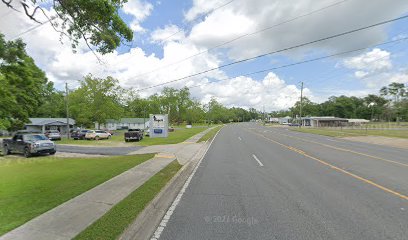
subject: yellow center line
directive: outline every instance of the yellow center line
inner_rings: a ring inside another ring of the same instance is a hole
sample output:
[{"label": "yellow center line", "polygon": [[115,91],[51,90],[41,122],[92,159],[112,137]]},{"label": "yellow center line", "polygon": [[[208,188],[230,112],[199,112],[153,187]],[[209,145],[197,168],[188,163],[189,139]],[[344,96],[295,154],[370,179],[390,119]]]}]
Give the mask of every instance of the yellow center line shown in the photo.
[{"label": "yellow center line", "polygon": [[408,164],[403,163],[387,159],[371,155],[363,153],[348,149],[338,147],[310,140],[298,137],[285,134],[277,132],[273,132],[275,133],[284,136],[297,139],[306,142],[317,144],[323,146],[341,151],[348,152],[359,155],[364,156],[375,159],[391,163],[399,165],[406,167],[408,167]]},{"label": "yellow center line", "polygon": [[290,146],[281,143],[272,139],[268,138],[261,134],[252,131],[246,130],[266,139],[267,140],[279,145],[285,148],[298,153],[304,156],[314,160],[331,168],[361,181],[376,187],[386,192],[390,193],[399,197],[405,200],[408,200],[408,196],[385,187],[365,178],[359,176],[350,172],[340,168],[325,161],[312,156],[300,150]]}]

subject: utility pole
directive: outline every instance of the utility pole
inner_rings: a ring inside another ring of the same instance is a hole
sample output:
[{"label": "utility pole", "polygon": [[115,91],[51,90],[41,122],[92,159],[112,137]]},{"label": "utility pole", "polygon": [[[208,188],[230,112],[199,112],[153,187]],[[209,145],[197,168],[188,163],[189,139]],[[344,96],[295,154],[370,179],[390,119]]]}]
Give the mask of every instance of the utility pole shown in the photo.
[{"label": "utility pole", "polygon": [[144,106],[144,119],[143,117],[144,121],[144,131],[146,128],[146,123],[145,118],[146,120],[146,106]]},{"label": "utility pole", "polygon": [[263,104],[263,122],[264,126],[266,122],[265,113],[265,107]]},{"label": "utility pole", "polygon": [[300,117],[299,115],[300,121],[300,125],[299,127],[303,126],[302,125],[302,113],[303,97],[303,82],[301,82],[301,88],[300,103],[300,111],[299,113]]},{"label": "utility pole", "polygon": [[66,94],[65,98],[66,112],[67,130],[67,137],[69,140],[70,136],[70,128],[69,119],[68,104],[68,83],[66,82],[65,86]]}]

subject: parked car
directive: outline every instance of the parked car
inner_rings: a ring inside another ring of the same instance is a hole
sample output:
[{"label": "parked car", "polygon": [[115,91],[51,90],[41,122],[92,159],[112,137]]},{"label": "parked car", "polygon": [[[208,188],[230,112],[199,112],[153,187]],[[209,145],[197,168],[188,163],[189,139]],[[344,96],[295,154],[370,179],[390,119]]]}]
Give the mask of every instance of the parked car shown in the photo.
[{"label": "parked car", "polygon": [[61,135],[59,131],[57,130],[49,130],[45,132],[45,136],[49,138],[47,139],[54,140],[61,140]]},{"label": "parked car", "polygon": [[38,154],[43,154],[47,153],[51,155],[56,154],[56,145],[43,134],[29,133],[22,132],[18,132],[10,139],[3,139],[3,154],[6,155],[12,153],[22,153],[27,158],[33,155]]},{"label": "parked car", "polygon": [[92,139],[93,140],[107,139],[111,138],[111,135],[105,131],[101,130],[89,130],[85,135],[85,139],[90,140]]},{"label": "parked car", "polygon": [[82,129],[84,130],[79,130],[72,132],[71,137],[75,140],[81,140],[85,139],[85,136],[87,132],[91,131],[92,130]]},{"label": "parked car", "polygon": [[133,141],[134,140],[139,141],[143,139],[144,135],[144,131],[141,129],[129,129],[128,132],[125,132],[124,135],[125,142]]}]

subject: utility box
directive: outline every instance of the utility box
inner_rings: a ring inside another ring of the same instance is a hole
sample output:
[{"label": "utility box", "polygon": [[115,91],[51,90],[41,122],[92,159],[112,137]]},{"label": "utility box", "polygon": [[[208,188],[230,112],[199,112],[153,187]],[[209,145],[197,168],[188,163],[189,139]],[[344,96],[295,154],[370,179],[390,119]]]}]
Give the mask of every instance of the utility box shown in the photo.
[{"label": "utility box", "polygon": [[168,137],[168,115],[166,114],[150,114],[150,133],[149,133],[151,138],[155,138],[160,137],[164,138]]}]

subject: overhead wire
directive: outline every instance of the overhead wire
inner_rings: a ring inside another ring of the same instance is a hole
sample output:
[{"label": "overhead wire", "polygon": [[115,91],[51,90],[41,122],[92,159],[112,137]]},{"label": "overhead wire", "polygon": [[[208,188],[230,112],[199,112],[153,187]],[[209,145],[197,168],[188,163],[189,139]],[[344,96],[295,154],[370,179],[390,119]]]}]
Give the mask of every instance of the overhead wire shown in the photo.
[{"label": "overhead wire", "polygon": [[178,78],[162,83],[135,90],[137,91],[141,91],[161,86],[193,77],[197,76],[233,65],[242,63],[261,58],[275,54],[291,50],[310,45],[316,43],[332,39],[351,34],[357,32],[375,27],[407,18],[408,18],[408,14],[403,16],[383,21],[363,27],[347,31],[329,36],[310,41],[281,49],[272,51],[252,57],[232,62],[225,64],[196,73],[192,74],[182,77]]},{"label": "overhead wire", "polygon": [[[186,30],[187,27],[186,26],[178,29],[179,30],[175,32],[160,40],[158,44],[163,44],[167,42],[167,40],[168,40],[174,36]],[[236,0],[229,0],[229,1],[222,4],[208,11],[208,12],[204,14],[202,14],[207,16],[215,11],[228,5],[235,1]],[[124,59],[113,64],[112,66],[116,66],[122,63],[130,60],[133,56],[129,56],[128,58]],[[132,41],[131,48],[130,47],[129,52],[133,47],[134,41]]]},{"label": "overhead wire", "polygon": [[206,85],[219,82],[235,79],[235,78],[243,76],[249,76],[257,74],[275,70],[291,67],[307,63],[314,62],[342,55],[350,54],[351,53],[363,51],[374,47],[377,47],[394,43],[398,43],[408,39],[408,37],[404,37],[406,38],[402,38],[385,42],[367,47],[354,49],[337,53],[324,56],[310,59],[296,62],[295,63],[287,64],[271,68],[264,69],[248,73],[242,74],[232,77],[216,80],[209,82],[188,87],[189,89]]},{"label": "overhead wire", "polygon": [[154,69],[134,76],[135,78],[149,74],[157,71],[183,62],[190,59],[219,48],[227,45],[234,42],[249,36],[255,35],[272,29],[277,27],[297,20],[314,14],[320,12],[338,5],[348,1],[350,0],[342,0],[326,6],[298,16],[291,18],[275,24],[255,31],[238,36],[229,40],[216,45],[205,50],[192,55],[182,59],[174,62]]}]

